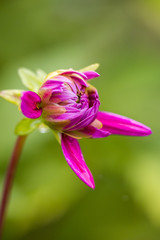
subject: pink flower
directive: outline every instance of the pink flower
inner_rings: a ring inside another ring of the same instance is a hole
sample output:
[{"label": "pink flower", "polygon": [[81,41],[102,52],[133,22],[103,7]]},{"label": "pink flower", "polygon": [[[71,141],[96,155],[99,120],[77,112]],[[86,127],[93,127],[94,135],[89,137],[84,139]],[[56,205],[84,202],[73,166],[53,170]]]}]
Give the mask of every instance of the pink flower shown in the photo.
[{"label": "pink flower", "polygon": [[39,89],[37,93],[30,91],[24,91],[21,100],[21,109],[23,114],[28,118],[34,119],[41,117],[44,123],[54,130],[58,131],[60,135],[62,150],[69,165],[79,178],[91,188],[95,188],[94,180],[92,175],[86,164],[77,139],[84,137],[89,138],[100,138],[109,136],[111,134],[116,134],[136,136],[146,136],[151,134],[150,128],[134,120],[115,114],[107,112],[100,112],[99,107],[100,103],[98,93],[96,89],[88,83],[88,80],[98,77],[98,73],[93,71],[79,72],[72,70],[62,71],[56,74],[54,73],[49,74],[45,81]]},{"label": "pink flower", "polygon": [[[62,147],[62,150],[69,165],[79,178],[91,188],[95,188],[94,179],[89,169],[86,164],[77,139],[86,138],[102,138],[114,134],[136,136],[146,136],[152,133],[150,128],[136,121],[123,116],[107,112],[103,112],[99,111],[99,107],[100,103],[98,93],[95,87],[94,87],[87,81],[99,77],[99,74],[91,69],[95,68],[95,64],[91,66],[83,71],[76,71],[71,69],[67,70],[60,70],[51,73],[46,76],[43,71],[39,70],[36,75],[27,69],[23,69],[19,72],[23,82],[31,91],[10,90],[2,91],[0,92],[0,96],[13,103],[19,105],[24,116],[34,121],[30,123],[29,130],[25,133],[20,129],[18,131],[18,135],[28,134],[41,124],[46,125],[55,132]],[[26,119],[25,119],[20,123],[23,125]]]}]

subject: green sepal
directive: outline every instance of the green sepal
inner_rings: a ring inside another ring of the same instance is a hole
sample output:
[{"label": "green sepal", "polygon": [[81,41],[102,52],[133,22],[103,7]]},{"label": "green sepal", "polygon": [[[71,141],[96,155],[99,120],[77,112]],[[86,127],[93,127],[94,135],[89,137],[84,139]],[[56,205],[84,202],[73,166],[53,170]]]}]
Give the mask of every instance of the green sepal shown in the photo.
[{"label": "green sepal", "polygon": [[44,79],[47,74],[41,70],[37,70],[37,75],[28,69],[24,68],[20,68],[18,71],[18,73],[20,77],[23,84],[30,90],[36,92],[38,92],[38,90],[42,84],[44,80]]},{"label": "green sepal", "polygon": [[40,119],[33,119],[25,118],[21,120],[17,125],[15,129],[15,134],[21,136],[27,135],[31,133],[39,127],[39,126],[42,122],[42,120]]},{"label": "green sepal", "polygon": [[43,71],[44,70],[38,69],[37,72],[37,76],[41,81],[43,83],[47,75],[48,74]]},{"label": "green sepal", "polygon": [[59,144],[61,145],[61,137],[60,132],[56,131],[57,130],[52,130],[55,137]]},{"label": "green sepal", "polygon": [[90,71],[94,71],[98,69],[99,65],[100,64],[97,63],[90,65],[84,68],[79,70],[81,72]]},{"label": "green sepal", "polygon": [[7,101],[14,104],[18,105],[20,104],[20,100],[23,90],[4,90],[0,91],[0,97],[1,97]]}]

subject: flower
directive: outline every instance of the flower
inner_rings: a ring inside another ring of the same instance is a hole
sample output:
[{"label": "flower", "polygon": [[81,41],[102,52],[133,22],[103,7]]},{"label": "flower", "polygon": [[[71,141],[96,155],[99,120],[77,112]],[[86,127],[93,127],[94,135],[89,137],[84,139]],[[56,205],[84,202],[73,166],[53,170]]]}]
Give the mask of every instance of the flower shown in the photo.
[{"label": "flower", "polygon": [[86,138],[102,138],[114,134],[136,136],[146,136],[152,133],[150,128],[136,121],[123,116],[107,112],[103,112],[99,111],[99,107],[100,103],[97,89],[91,85],[88,81],[99,76],[99,74],[95,71],[98,65],[94,64],[84,69],[77,71],[71,69],[52,72],[47,75],[41,70],[37,70],[37,75],[26,69],[20,69],[19,73],[23,83],[29,88],[29,91],[15,90],[6,90],[0,92],[0,96],[13,103],[17,104],[26,118],[21,121],[16,128],[16,133],[19,135],[23,135],[28,134],[38,127],[41,131],[48,126],[51,130],[52,129],[61,145],[63,153],[69,165],[79,178],[91,188],[95,188],[94,179],[89,169],[86,164],[77,139]]}]

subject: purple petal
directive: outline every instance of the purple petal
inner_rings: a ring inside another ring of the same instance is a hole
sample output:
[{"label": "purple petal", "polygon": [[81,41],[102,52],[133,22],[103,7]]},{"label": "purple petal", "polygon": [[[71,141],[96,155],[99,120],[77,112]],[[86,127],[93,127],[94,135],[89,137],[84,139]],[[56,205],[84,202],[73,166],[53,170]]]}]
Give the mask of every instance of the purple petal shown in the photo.
[{"label": "purple petal", "polygon": [[90,187],[93,188],[95,188],[94,180],[92,175],[85,162],[83,155],[81,151],[80,146],[77,140],[64,134],[61,135],[61,140],[62,150],[67,161],[67,162],[72,169],[81,180]]},{"label": "purple petal", "polygon": [[152,132],[150,128],[132,119],[116,114],[108,112],[98,112],[97,118],[103,125],[102,130],[108,131],[112,134],[124,135],[137,136],[146,136],[151,134]]},{"label": "purple petal", "polygon": [[70,74],[68,75],[72,74],[76,74],[80,76],[84,79],[87,79],[87,77],[84,73],[72,70],[68,70],[68,71],[63,72],[59,75],[66,75]]},{"label": "purple petal", "polygon": [[72,136],[79,139],[82,138],[103,138],[108,136],[112,134],[107,131],[105,131],[101,129],[99,129],[93,126],[90,125],[82,129],[80,129],[76,131],[68,131],[68,132],[66,131],[65,133],[70,136]]},{"label": "purple petal", "polygon": [[[82,117],[86,110],[84,109],[82,109],[78,114],[78,112],[72,116],[75,116],[72,118],[70,123],[66,126],[65,127],[64,129],[68,131],[69,130],[70,132],[70,128],[73,128],[75,126],[81,121]],[[75,129],[77,129],[76,126]]]},{"label": "purple petal", "polygon": [[46,89],[55,89],[60,88],[60,87],[63,83],[64,82],[53,80],[47,80],[41,87],[42,90],[43,88]]},{"label": "purple petal", "polygon": [[63,91],[61,94],[61,92],[57,90],[58,91],[53,92],[51,97],[50,100],[51,101],[56,102],[55,99],[59,100],[58,102],[63,102],[68,100],[73,99],[76,101],[77,99],[77,95],[75,95],[75,93],[71,91]]},{"label": "purple petal", "polygon": [[93,126],[90,125],[81,130],[80,128],[79,132],[85,133],[84,134],[89,136],[91,138],[103,138],[109,136],[111,133],[107,131],[105,131],[101,129],[99,129]]},{"label": "purple petal", "polygon": [[59,83],[57,82],[61,83],[66,82],[67,83],[71,81],[67,78],[67,77],[59,75],[58,76],[54,76],[54,77],[47,80],[47,83],[49,81],[53,81]]},{"label": "purple petal", "polygon": [[[70,126],[70,129],[69,127],[67,128],[71,131],[72,129],[72,131],[83,128],[89,125],[95,120],[97,113],[97,104],[99,107],[99,102],[97,102],[94,104],[96,105],[91,108],[87,109],[83,109],[84,110],[84,114],[83,112],[82,117],[77,124]],[[81,111],[82,114],[82,109]]]},{"label": "purple petal", "polygon": [[28,118],[35,119],[40,117],[42,113],[42,109],[40,108],[38,108],[38,104],[42,103],[41,102],[41,99],[38,94],[34,93],[36,92],[29,91],[25,91],[27,92],[23,92],[23,94],[21,98],[21,110],[24,115]]},{"label": "purple petal", "polygon": [[101,75],[96,72],[92,71],[87,71],[83,73],[87,76],[87,77],[86,81],[100,76]]},{"label": "purple petal", "polygon": [[88,85],[85,80],[82,79],[82,78],[74,76],[72,76],[72,79],[76,82],[77,82],[81,85],[87,87],[88,87]]}]

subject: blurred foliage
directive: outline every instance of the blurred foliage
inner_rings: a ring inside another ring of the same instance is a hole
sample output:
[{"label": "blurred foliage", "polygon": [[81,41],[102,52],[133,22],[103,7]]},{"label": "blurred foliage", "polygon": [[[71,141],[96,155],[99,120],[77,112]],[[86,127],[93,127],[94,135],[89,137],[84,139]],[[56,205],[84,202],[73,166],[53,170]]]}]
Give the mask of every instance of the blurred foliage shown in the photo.
[{"label": "blurred foliage", "polygon": [[[79,69],[96,62],[101,64],[99,70],[101,77],[92,83],[98,88],[101,101],[101,109],[124,115],[137,120],[151,127],[154,135],[146,138],[134,138],[118,136],[111,136],[105,139],[80,141],[86,161],[95,178],[96,188],[94,192],[83,184],[70,169],[65,161],[60,148],[52,133],[42,134],[35,132],[28,138],[17,170],[5,225],[4,240],[61,239],[78,239],[143,240],[160,240],[160,150],[159,125],[160,113],[159,109],[160,71],[159,63],[160,59],[160,2],[156,0],[137,1],[127,0],[70,0],[66,1],[50,0],[0,0],[0,27],[1,31],[0,46],[0,89],[23,88],[17,73],[17,68],[24,67],[29,68],[34,71],[40,68],[47,72],[62,68],[71,68]],[[0,182],[1,190],[9,158],[16,138],[13,133],[15,125],[22,119],[22,115],[15,107],[0,99],[1,116],[0,121],[1,138],[0,143]]]}]

